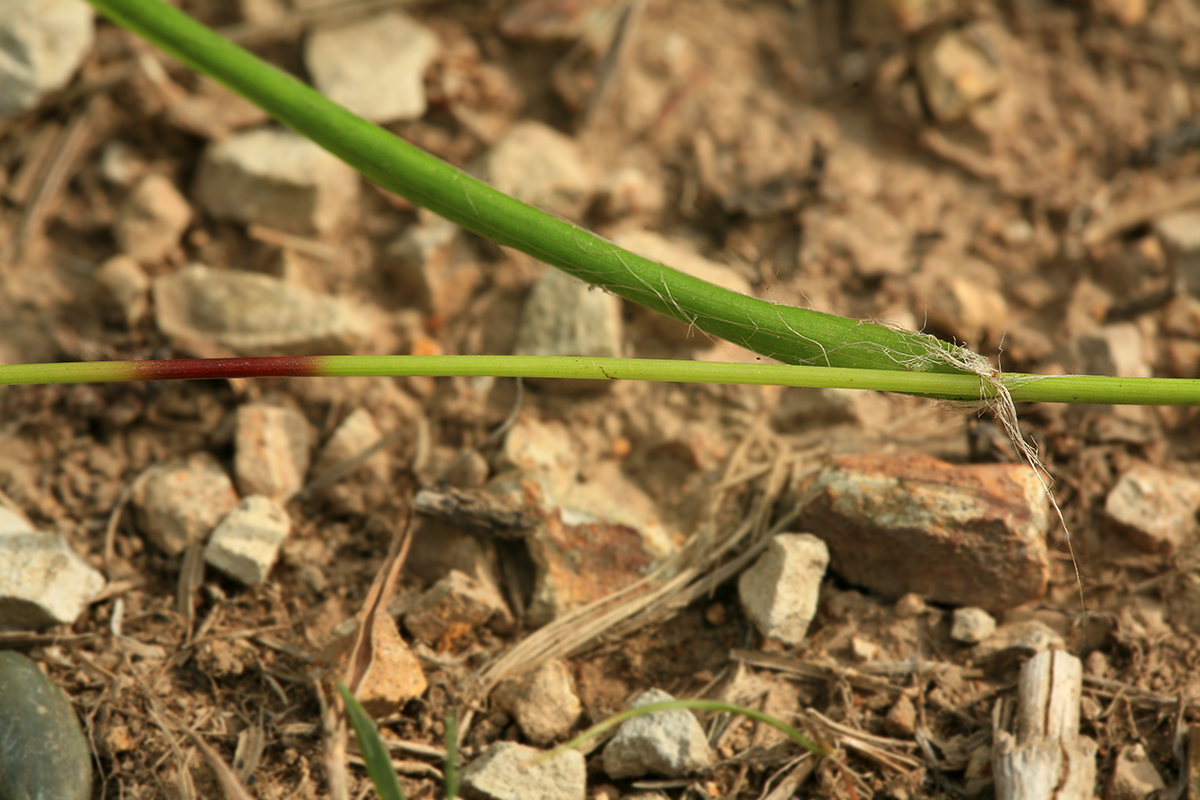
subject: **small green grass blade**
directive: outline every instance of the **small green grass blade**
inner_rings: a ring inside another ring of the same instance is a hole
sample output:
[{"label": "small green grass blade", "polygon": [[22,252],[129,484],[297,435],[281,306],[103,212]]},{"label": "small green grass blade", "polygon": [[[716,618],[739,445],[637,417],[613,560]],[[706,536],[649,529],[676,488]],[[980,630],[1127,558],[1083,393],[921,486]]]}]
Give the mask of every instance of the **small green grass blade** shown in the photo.
[{"label": "small green grass blade", "polygon": [[375,788],[380,800],[407,800],[393,767],[388,751],[373,722],[351,692],[339,681],[337,687],[346,706],[349,720],[355,731],[368,774]]}]

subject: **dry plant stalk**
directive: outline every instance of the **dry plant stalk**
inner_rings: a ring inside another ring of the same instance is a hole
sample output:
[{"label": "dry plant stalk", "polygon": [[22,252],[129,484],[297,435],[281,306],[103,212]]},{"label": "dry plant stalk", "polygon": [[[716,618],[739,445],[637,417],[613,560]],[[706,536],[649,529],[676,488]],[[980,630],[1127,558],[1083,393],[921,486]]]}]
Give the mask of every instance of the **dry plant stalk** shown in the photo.
[{"label": "dry plant stalk", "polygon": [[996,714],[992,759],[996,800],[1091,800],[1095,789],[1097,743],[1089,738],[1079,736],[1082,665],[1079,659],[1063,651],[1045,651],[1035,656],[1022,666],[1019,680],[1016,716],[1016,735],[1002,729],[1000,712]]}]

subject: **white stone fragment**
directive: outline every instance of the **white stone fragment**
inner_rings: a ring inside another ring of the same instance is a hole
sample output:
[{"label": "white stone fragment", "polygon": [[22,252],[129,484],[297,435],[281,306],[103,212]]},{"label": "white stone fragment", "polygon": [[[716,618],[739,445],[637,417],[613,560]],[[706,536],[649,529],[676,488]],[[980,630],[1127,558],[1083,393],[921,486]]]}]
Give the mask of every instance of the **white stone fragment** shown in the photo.
[{"label": "white stone fragment", "polygon": [[559,215],[578,219],[585,212],[594,192],[594,179],[584,164],[575,141],[540,122],[527,121],[514,124],[484,157],[478,170],[480,177],[497,189],[522,201]]},{"label": "white stone fragment", "polygon": [[34,532],[34,528],[25,516],[4,506],[0,506],[0,534],[17,533],[30,533]]},{"label": "white stone fragment", "polygon": [[546,745],[566,735],[578,720],[583,707],[575,692],[574,683],[564,662],[552,659],[519,678],[503,682],[496,690],[494,697],[497,708],[512,714],[525,737],[537,745]]},{"label": "white stone fragment", "polygon": [[559,356],[620,357],[622,349],[621,300],[558,270],[548,269],[536,283],[522,311],[514,352],[517,355]]},{"label": "white stone fragment", "polygon": [[820,585],[829,562],[829,552],[825,542],[809,534],[780,534],[775,537],[752,567],[743,572],[738,583],[739,595],[743,608],[763,636],[795,646],[803,641],[809,625],[817,610]]},{"label": "white stone fragment", "polygon": [[432,31],[405,14],[388,12],[345,24],[321,28],[311,33],[305,49],[305,62],[316,86],[325,95],[366,119],[380,123],[421,117],[426,109],[424,73],[439,49],[438,39]]},{"label": "white stone fragment", "polygon": [[465,796],[487,800],[584,800],[586,793],[586,767],[583,755],[575,750],[570,750],[548,761],[539,760],[543,753],[537,749],[511,742],[498,742],[474,759],[460,775]]},{"label": "white stone fragment", "polygon": [[139,262],[148,263],[159,261],[178,247],[183,233],[192,219],[191,207],[169,179],[161,175],[151,174],[139,181],[121,206],[114,226],[114,235],[123,252]]},{"label": "white stone fragment", "polygon": [[177,459],[151,468],[138,479],[131,499],[138,529],[168,555],[179,555],[190,543],[203,541],[220,520],[238,501],[231,481],[216,459],[206,453],[196,453],[184,459]]},{"label": "white stone fragment", "polygon": [[284,508],[266,496],[254,495],[245,498],[217,525],[205,549],[205,562],[247,586],[256,586],[264,581],[277,558],[281,547],[290,530],[291,522]]},{"label": "white stone fragment", "polygon": [[301,490],[308,469],[310,456],[310,438],[307,420],[295,409],[264,404],[249,404],[238,407],[235,439],[235,457],[234,464],[238,487],[242,495],[262,494],[276,500],[284,500]]},{"label": "white stone fragment", "polygon": [[371,328],[370,318],[364,309],[340,298],[317,293],[267,275],[236,270],[214,270],[200,264],[192,264],[156,279],[153,284],[156,324],[164,334],[187,341],[212,342],[241,355],[317,355],[348,352],[366,338]]},{"label": "white stone fragment", "polygon": [[107,316],[129,328],[135,327],[148,310],[149,300],[150,280],[143,268],[133,259],[125,255],[117,255],[107,260],[97,268],[93,276],[98,288],[98,298]]},{"label": "white stone fragment", "polygon": [[[693,714],[683,709],[648,714],[630,719],[621,724],[616,734],[603,751],[603,765],[606,773],[612,778],[638,777],[649,774],[677,777],[703,770],[712,764],[712,757],[704,732]],[[662,690],[653,689],[642,693],[632,704],[633,708],[674,700],[672,696]]]},{"label": "white stone fragment", "polygon": [[950,636],[953,640],[966,644],[976,644],[989,638],[996,631],[996,621],[992,616],[982,609],[975,607],[958,608],[953,612]]},{"label": "white stone fragment", "polygon": [[1120,477],[1105,499],[1105,515],[1108,526],[1123,534],[1135,545],[1148,552],[1174,553],[1191,545],[1200,530],[1195,513],[1200,507],[1200,481],[1174,472],[1158,469],[1147,464],[1136,464]]},{"label": "white stone fragment", "polygon": [[1105,326],[1094,332],[1076,337],[1072,344],[1078,371],[1087,374],[1121,377],[1151,377],[1152,371],[1145,357],[1141,332],[1134,323],[1119,323]]},{"label": "white stone fragment", "polygon": [[430,644],[436,644],[450,629],[465,626],[472,628],[487,624],[496,614],[506,618],[510,616],[507,606],[495,588],[458,570],[452,570],[416,599],[405,615],[405,625],[414,636]]},{"label": "white stone fragment", "polygon": [[[105,586],[105,578],[73,552],[60,534],[27,531],[0,533],[0,630],[37,630],[51,625],[70,625]],[[6,519],[9,528],[17,523]]]},{"label": "white stone fragment", "polygon": [[[315,479],[348,460],[359,456],[374,445],[378,444],[383,437],[370,411],[364,408],[356,408],[341,423],[322,447],[310,470],[311,477]],[[364,462],[363,466],[381,478],[387,474],[387,455],[378,451]]]},{"label": "white stone fragment", "polygon": [[5,0],[0,6],[0,119],[5,119],[35,106],[44,93],[58,89],[67,83],[91,47],[94,30],[92,8],[82,0]]},{"label": "white stone fragment", "polygon": [[236,134],[212,145],[206,150],[199,169],[194,189],[195,198],[207,212],[217,219],[262,225],[299,234],[327,233],[354,211],[359,189],[358,175],[353,169],[306,138],[285,130],[262,128]]}]

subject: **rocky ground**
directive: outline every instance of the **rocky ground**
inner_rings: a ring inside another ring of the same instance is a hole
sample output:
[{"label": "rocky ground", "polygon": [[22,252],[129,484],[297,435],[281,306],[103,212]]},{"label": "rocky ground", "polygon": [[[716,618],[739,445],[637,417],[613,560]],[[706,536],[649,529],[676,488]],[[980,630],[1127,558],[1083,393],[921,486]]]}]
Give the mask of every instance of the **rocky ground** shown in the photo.
[{"label": "rocky ground", "polygon": [[[994,793],[990,754],[1008,724],[1020,665],[1036,652],[1063,650],[1083,660],[1080,735],[1096,743],[1095,793],[1115,798],[1199,796],[1200,578],[1194,553],[1200,492],[1196,414],[1192,409],[1026,406],[1017,411],[1050,472],[1064,529],[1037,479],[987,417],[910,398],[796,389],[627,383],[581,386],[501,380],[360,378],[6,388],[1,391],[0,560],[0,647],[30,654],[71,697],[95,755],[95,797],[211,797],[220,789],[186,731],[209,742],[259,798],[330,795],[317,680],[338,672],[359,614],[375,638],[363,691],[412,797],[440,797],[447,712],[457,716],[466,796],[492,798],[985,797]],[[949,1],[558,0],[428,3],[190,0],[182,8],[391,131],[523,199],[595,229],[624,246],[742,293],[929,332],[973,347],[1010,371],[1200,378],[1200,152],[1200,8],[1189,0]],[[312,353],[557,353],[738,360],[752,355],[631,306],[414,208],[123,31],[60,2],[50,74],[12,75],[0,125],[0,362]],[[831,757],[806,760],[773,729],[726,715],[671,712],[528,772],[529,756],[622,709],[667,696],[717,699],[763,709],[828,744]],[[352,752],[347,796],[365,796],[369,782]]]}]

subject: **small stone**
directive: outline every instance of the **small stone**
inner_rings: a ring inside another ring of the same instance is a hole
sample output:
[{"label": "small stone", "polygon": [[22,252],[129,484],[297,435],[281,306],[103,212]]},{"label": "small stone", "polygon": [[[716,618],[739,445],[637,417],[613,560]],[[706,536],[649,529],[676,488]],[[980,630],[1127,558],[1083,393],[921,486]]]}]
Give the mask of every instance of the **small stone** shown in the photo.
[{"label": "small stone", "polygon": [[1145,800],[1165,790],[1166,786],[1160,774],[1148,758],[1143,745],[1139,743],[1121,747],[1118,752],[1106,800]]},{"label": "small stone", "polygon": [[[534,511],[538,521],[523,538],[536,570],[534,591],[526,616],[526,625],[540,626],[582,606],[601,599],[640,580],[643,575],[675,551],[675,541],[662,522],[654,503],[625,475],[614,461],[600,463],[585,482],[576,481],[574,472],[563,474],[511,471],[495,478],[487,489],[519,499]],[[613,503],[614,496],[621,498],[621,503]]]},{"label": "small stone", "polygon": [[152,467],[138,479],[132,497],[137,525],[140,531],[168,555],[179,555],[190,544],[203,541],[217,524],[237,504],[237,497],[231,481],[216,459],[206,453],[196,453],[184,459],[175,459],[159,466]]},{"label": "small stone", "polygon": [[582,712],[582,705],[575,691],[574,684],[566,666],[560,660],[551,660],[537,667],[522,677],[504,682],[496,690],[494,695],[497,708],[512,714],[525,737],[535,744],[546,745],[565,736],[577,722]]},{"label": "small stone", "polygon": [[1044,490],[1032,468],[1017,464],[952,465],[923,454],[904,455],[852,455],[835,458],[815,479],[797,524],[819,534],[829,547],[832,569],[849,582],[893,599],[914,591],[935,602],[992,609],[1006,609],[1042,597],[1050,571],[1045,536],[1051,522]]},{"label": "small stone", "polygon": [[1134,27],[1142,23],[1147,16],[1148,6],[1146,0],[1093,0],[1093,7],[1098,14],[1109,17],[1124,27]]},{"label": "small stone", "polygon": [[[712,758],[704,732],[694,715],[684,709],[657,712],[627,720],[619,726],[616,734],[603,751],[603,767],[610,778],[616,779],[654,774],[670,777],[678,777],[703,770],[712,764]],[[655,689],[640,694],[632,704],[632,708],[670,701],[675,698],[663,691]]]},{"label": "small stone", "polygon": [[1166,253],[1169,267],[1176,281],[1186,292],[1194,297],[1200,296],[1200,210],[1184,210],[1165,216],[1154,223],[1154,229]]},{"label": "small stone", "polygon": [[1003,294],[975,276],[951,275],[942,274],[928,281],[917,281],[921,298],[927,305],[929,326],[950,335],[957,341],[971,343],[1000,339],[1007,328],[1008,306]]},{"label": "small stone", "polygon": [[847,389],[830,389],[799,387],[784,387],[772,412],[771,420],[773,427],[780,432],[791,433],[843,424],[861,425],[869,429],[884,425],[892,416],[893,401],[881,393]]},{"label": "small stone", "polygon": [[916,709],[910,698],[905,694],[901,694],[889,710],[884,721],[885,731],[890,735],[900,737],[910,737],[914,735],[916,720]]},{"label": "small stone", "polygon": [[996,621],[992,616],[982,609],[974,607],[958,608],[953,612],[950,636],[953,640],[966,644],[976,644],[989,638],[996,631]]},{"label": "small stone", "polygon": [[263,128],[235,134],[210,146],[204,153],[193,192],[201,206],[216,219],[245,223],[254,223],[298,234],[328,233],[354,212],[359,189],[358,175],[353,169],[311,141],[290,131]]},{"label": "small stone", "polygon": [[496,589],[457,570],[452,570],[418,598],[405,614],[405,626],[413,635],[429,644],[437,644],[444,636],[458,634],[486,624],[495,616],[510,618],[510,612]]},{"label": "small stone", "polygon": [[71,625],[105,586],[105,578],[75,553],[60,534],[30,531],[0,532],[0,629],[21,630],[38,630],[52,625]]},{"label": "small stone", "polygon": [[[582,356],[604,358],[620,357],[622,353],[622,331],[621,302],[619,298],[555,269],[548,269],[536,283],[522,311],[514,351],[514,355],[557,356]],[[608,381],[579,380],[570,382],[556,381],[547,385],[551,388],[588,391],[608,389]]]},{"label": "small stone", "polygon": [[739,595],[744,610],[764,637],[776,639],[788,645],[798,645],[803,641],[818,606],[820,585],[829,562],[829,551],[824,542],[809,534],[779,534],[773,538],[766,550],[753,565],[740,576],[738,584]]},{"label": "small stone", "polygon": [[1200,481],[1139,463],[1123,474],[1105,499],[1105,514],[1109,525],[1121,533],[1142,550],[1167,554],[1173,553],[1193,542],[1200,527],[1195,515],[1200,506]]},{"label": "small stone", "polygon": [[98,297],[107,316],[129,328],[134,328],[147,312],[149,303],[150,280],[140,265],[127,255],[119,255],[106,260],[93,275],[99,289]]},{"label": "small stone", "polygon": [[310,435],[307,420],[296,409],[262,404],[250,404],[238,407],[235,440],[235,471],[238,488],[242,495],[260,494],[282,502],[302,489],[309,462]]},{"label": "small stone", "polygon": [[464,796],[471,800],[583,800],[586,796],[586,767],[583,755],[576,750],[570,750],[548,761],[541,761],[542,751],[512,742],[497,742],[477,757],[460,773]]},{"label": "small stone", "polygon": [[856,274],[867,279],[907,275],[914,267],[913,244],[914,234],[900,219],[879,203],[862,202],[854,204],[841,214],[833,215],[820,208],[805,212],[804,219],[809,225],[805,229],[802,247],[803,259],[806,263],[828,260],[831,256],[848,259]]},{"label": "small stone", "polygon": [[[348,460],[359,456],[382,440],[383,436],[370,412],[362,407],[353,410],[342,422],[322,447],[310,470],[310,475],[315,479]],[[388,468],[387,455],[381,451],[370,456],[359,468],[381,479],[386,477]]]},{"label": "small stone", "polygon": [[909,592],[900,597],[894,605],[893,609],[895,616],[899,619],[914,619],[928,612],[928,607],[923,596],[914,592]]},{"label": "small stone", "polygon": [[426,312],[448,320],[465,310],[475,290],[482,281],[483,272],[460,227],[440,217],[430,217],[410,227],[389,246],[386,253],[386,260],[396,281],[396,288],[409,298],[411,303]]},{"label": "small stone", "polygon": [[652,180],[642,171],[632,167],[627,167],[616,170],[606,177],[599,190],[600,200],[600,212],[608,219],[623,219],[627,218],[654,219],[660,214],[665,204],[665,195],[661,184]]},{"label": "small stone", "polygon": [[428,682],[418,659],[400,636],[395,620],[389,613],[375,613],[370,662],[358,690],[357,696],[364,709],[371,717],[376,719],[399,713],[407,702],[422,695],[428,687]]},{"label": "small stone", "polygon": [[185,341],[211,342],[241,355],[317,355],[349,352],[369,335],[370,323],[363,310],[343,300],[307,290],[266,275],[230,270],[212,270],[202,265],[193,264],[156,279],[153,285],[156,324],[165,335]]},{"label": "small stone", "polygon": [[192,209],[170,180],[161,175],[151,174],[139,181],[121,206],[114,225],[114,235],[118,244],[127,256],[143,263],[154,263],[164,258],[178,248],[181,236],[191,221]]},{"label": "small stone", "polygon": [[962,117],[974,103],[996,92],[1001,84],[999,72],[986,54],[973,44],[962,32],[951,30],[929,40],[917,51],[916,69],[927,104],[938,122],[951,122]]},{"label": "small stone", "polygon": [[33,533],[34,529],[28,519],[21,514],[0,504],[0,534],[15,533]]},{"label": "small stone", "polygon": [[593,179],[583,162],[575,141],[539,122],[525,122],[515,123],[484,157],[477,170],[481,178],[498,190],[526,203],[558,215],[578,219],[585,213],[594,191]]},{"label": "small stone", "polygon": [[1123,377],[1151,377],[1152,371],[1145,358],[1142,335],[1137,326],[1131,323],[1119,323],[1105,326],[1093,332],[1077,336],[1071,344],[1079,373]]},{"label": "small stone", "polygon": [[1000,655],[1013,653],[1025,656],[1051,650],[1065,649],[1065,643],[1061,635],[1039,620],[1025,620],[999,626],[993,635],[976,646],[974,653],[977,661]]},{"label": "small stone", "polygon": [[279,553],[280,549],[290,530],[291,522],[284,508],[270,498],[260,495],[254,495],[245,498],[217,525],[205,549],[205,562],[247,586],[256,586],[264,582]]},{"label": "small stone", "polygon": [[856,661],[864,663],[872,661],[877,658],[879,651],[879,645],[873,641],[863,636],[852,636],[850,640],[850,654]]},{"label": "small stone", "polygon": [[70,700],[64,691],[44,674],[35,662],[15,651],[0,651],[0,757],[0,798],[7,800],[23,800],[35,798],[53,798],[57,800],[88,800],[91,796],[93,777],[90,749]]},{"label": "small stone", "polygon": [[305,50],[305,62],[315,85],[326,96],[362,117],[379,123],[420,118],[426,111],[424,76],[426,69],[439,50],[439,41],[431,30],[403,13],[387,12],[344,24],[318,28],[309,36]]},{"label": "small stone", "polygon": [[91,48],[94,32],[92,8],[81,0],[6,0],[0,7],[0,119],[6,119],[37,105],[43,95],[65,86]]}]

